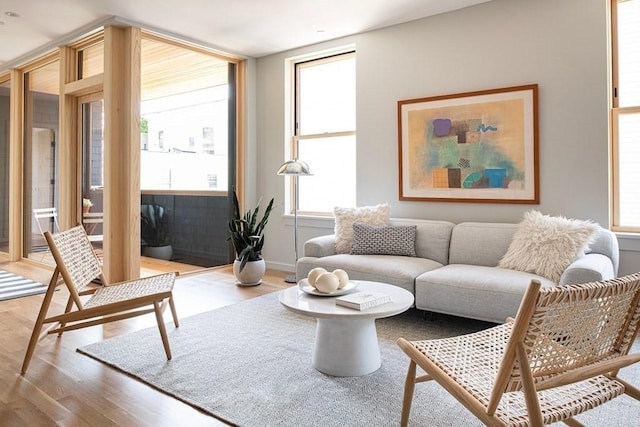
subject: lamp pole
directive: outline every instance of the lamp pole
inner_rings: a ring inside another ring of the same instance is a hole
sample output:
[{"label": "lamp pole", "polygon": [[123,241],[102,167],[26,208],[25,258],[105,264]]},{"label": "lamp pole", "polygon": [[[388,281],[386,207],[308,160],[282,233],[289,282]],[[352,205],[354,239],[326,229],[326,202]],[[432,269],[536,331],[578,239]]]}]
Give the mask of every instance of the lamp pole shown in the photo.
[{"label": "lamp pole", "polygon": [[[306,162],[296,159],[294,160],[290,160],[284,163],[279,169],[277,173],[279,175],[285,175],[293,176],[294,180],[294,199],[293,203],[294,215],[294,250],[295,258],[294,269],[298,259],[298,218],[299,196],[299,176],[308,176],[312,175]],[[297,283],[297,278],[294,271],[294,274],[285,276],[285,282],[290,283]]]},{"label": "lamp pole", "polygon": [[[297,213],[298,211],[299,189],[298,185],[299,183],[299,174],[293,175],[294,183],[294,197],[295,199],[293,204],[294,206],[294,253],[295,255],[294,268],[297,263],[298,257],[298,217]],[[285,283],[297,283],[297,275],[295,269],[293,274],[285,276]]]}]

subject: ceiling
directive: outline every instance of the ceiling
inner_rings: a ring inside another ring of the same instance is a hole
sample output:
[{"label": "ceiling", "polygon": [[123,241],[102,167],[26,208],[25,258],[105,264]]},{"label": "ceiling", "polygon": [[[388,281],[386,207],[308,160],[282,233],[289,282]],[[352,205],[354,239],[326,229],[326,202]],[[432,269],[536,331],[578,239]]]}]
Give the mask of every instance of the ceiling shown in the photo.
[{"label": "ceiling", "polygon": [[[217,48],[228,53],[251,57],[258,57],[298,47],[409,21],[485,2],[490,0],[221,0],[0,0],[0,69],[14,66],[45,46],[53,48],[72,33],[113,17],[166,33],[176,35]],[[8,16],[6,12],[12,12],[20,16]]]}]

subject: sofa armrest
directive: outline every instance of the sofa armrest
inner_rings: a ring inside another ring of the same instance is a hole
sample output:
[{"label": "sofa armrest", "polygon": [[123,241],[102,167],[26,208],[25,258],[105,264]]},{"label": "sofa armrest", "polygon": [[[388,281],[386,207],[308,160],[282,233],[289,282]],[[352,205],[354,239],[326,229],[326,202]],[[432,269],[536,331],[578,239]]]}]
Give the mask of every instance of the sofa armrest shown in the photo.
[{"label": "sofa armrest", "polygon": [[335,247],[335,234],[320,236],[313,238],[309,240],[304,243],[303,253],[305,257],[321,257],[328,256],[336,254]]},{"label": "sofa armrest", "polygon": [[559,285],[567,285],[585,283],[597,281],[607,280],[615,277],[613,261],[605,255],[594,253],[589,253],[573,262],[563,273],[560,279]]}]

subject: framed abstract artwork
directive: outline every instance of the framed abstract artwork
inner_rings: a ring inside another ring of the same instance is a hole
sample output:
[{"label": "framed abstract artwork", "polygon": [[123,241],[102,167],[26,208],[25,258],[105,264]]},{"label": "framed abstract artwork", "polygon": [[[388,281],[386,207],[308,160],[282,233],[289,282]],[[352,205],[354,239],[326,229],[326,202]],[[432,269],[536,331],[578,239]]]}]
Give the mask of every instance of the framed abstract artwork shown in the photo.
[{"label": "framed abstract artwork", "polygon": [[399,191],[399,200],[539,204],[538,149],[537,84],[398,101]]}]

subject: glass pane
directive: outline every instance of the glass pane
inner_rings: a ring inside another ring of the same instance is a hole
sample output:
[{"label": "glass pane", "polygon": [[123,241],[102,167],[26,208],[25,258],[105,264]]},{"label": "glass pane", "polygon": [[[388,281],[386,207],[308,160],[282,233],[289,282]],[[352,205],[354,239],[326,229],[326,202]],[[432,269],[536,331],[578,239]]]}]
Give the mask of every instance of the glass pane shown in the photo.
[{"label": "glass pane", "polygon": [[618,58],[619,107],[635,106],[640,106],[640,0],[618,1]]},{"label": "glass pane", "polygon": [[[150,38],[142,38],[141,166],[141,230],[143,241],[143,255],[147,257],[169,257],[173,261],[207,267],[230,263],[234,259],[227,238],[228,201],[227,197],[229,166],[229,121],[234,122],[233,113],[230,109],[229,94],[233,92],[229,77],[235,73],[234,65],[214,56]],[[151,218],[162,211],[162,218]],[[203,192],[196,194],[183,194],[189,191]]]},{"label": "glass pane", "polygon": [[141,190],[194,190],[227,191],[228,157],[228,112],[229,106],[228,63],[215,57],[170,44],[143,38],[142,47],[141,157]]},{"label": "glass pane", "polygon": [[176,94],[142,102],[141,169],[141,189],[146,190],[202,190],[227,191],[228,160],[227,151],[228,89],[225,85],[212,88],[204,88],[182,94]]},{"label": "glass pane", "polygon": [[640,113],[635,114],[630,114],[620,115],[618,123],[619,137],[618,141],[619,155],[619,180],[618,178],[620,204],[619,208],[620,226],[627,226],[640,227],[640,168],[637,166],[640,165]]},{"label": "glass pane", "polygon": [[81,58],[80,67],[80,74],[81,78],[85,78],[102,73],[104,70],[104,41],[99,42],[83,49],[79,52]]},{"label": "glass pane", "polygon": [[297,135],[303,135],[318,134],[330,132],[353,131],[356,127],[355,107],[356,91],[355,57],[352,53],[347,56],[339,56],[328,62],[322,61],[299,64],[299,74],[298,95],[299,99],[298,122],[299,128]]},{"label": "glass pane", "polygon": [[82,155],[83,159],[82,168],[82,221],[89,237],[97,253],[100,254],[103,242],[103,200],[104,152],[103,99],[82,103]]},{"label": "glass pane", "polygon": [[[24,257],[49,264],[55,264],[49,253],[42,232],[47,231],[57,231],[57,214],[59,197],[58,174],[59,84],[59,60],[27,73],[26,72],[24,158]],[[37,210],[46,208],[50,210],[47,215]]]},{"label": "glass pane", "polygon": [[0,83],[0,252],[8,252],[9,244],[9,175],[10,153],[9,135],[10,129],[10,81]]},{"label": "glass pane", "polygon": [[298,145],[299,158],[307,162],[314,176],[303,176],[299,178],[299,210],[305,212],[332,212],[335,206],[356,206],[356,140],[355,136],[342,136],[340,137],[318,138],[299,140]]}]

